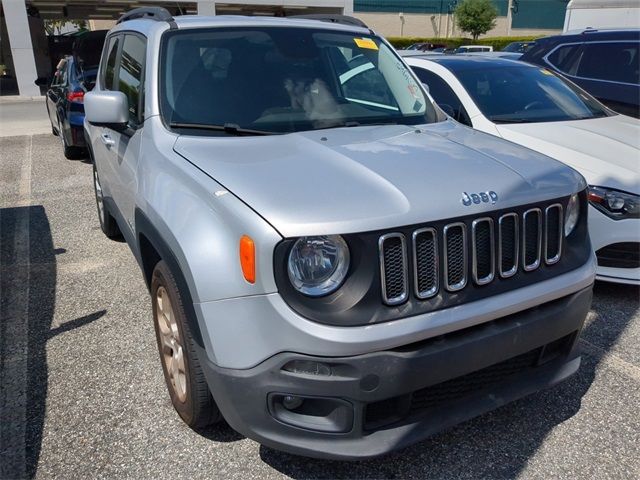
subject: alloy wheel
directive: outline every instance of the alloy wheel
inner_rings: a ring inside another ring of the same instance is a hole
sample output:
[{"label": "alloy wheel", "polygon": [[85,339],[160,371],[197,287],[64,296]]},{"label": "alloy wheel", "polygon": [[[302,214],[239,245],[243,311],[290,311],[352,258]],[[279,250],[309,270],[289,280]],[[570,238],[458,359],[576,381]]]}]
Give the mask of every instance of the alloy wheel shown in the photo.
[{"label": "alloy wheel", "polygon": [[166,290],[163,286],[159,286],[156,292],[156,321],[158,326],[161,346],[161,358],[164,364],[172,386],[177,397],[180,402],[184,402],[187,396],[184,351],[175,315],[171,301]]}]

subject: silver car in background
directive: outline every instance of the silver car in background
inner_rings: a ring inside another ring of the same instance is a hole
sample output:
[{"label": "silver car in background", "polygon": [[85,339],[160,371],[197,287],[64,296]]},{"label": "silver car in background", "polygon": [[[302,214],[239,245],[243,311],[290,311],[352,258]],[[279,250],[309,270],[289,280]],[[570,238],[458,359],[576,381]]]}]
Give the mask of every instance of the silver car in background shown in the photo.
[{"label": "silver car in background", "polygon": [[555,160],[452,122],[433,105],[417,78],[387,42],[364,27],[316,20],[244,17],[172,17],[160,8],[141,8],[126,14],[108,35],[95,90],[86,96],[85,130],[94,163],[95,190],[101,228],[109,237],[123,235],[139,263],[150,290],[159,350],[169,394],[178,413],[189,426],[199,429],[223,418],[237,431],[268,446],[308,456],[354,459],[376,456],[420,440],[440,430],[565,379],[577,370],[581,361],[576,342],[590,305],[595,263],[587,235],[585,181],[577,172]]}]

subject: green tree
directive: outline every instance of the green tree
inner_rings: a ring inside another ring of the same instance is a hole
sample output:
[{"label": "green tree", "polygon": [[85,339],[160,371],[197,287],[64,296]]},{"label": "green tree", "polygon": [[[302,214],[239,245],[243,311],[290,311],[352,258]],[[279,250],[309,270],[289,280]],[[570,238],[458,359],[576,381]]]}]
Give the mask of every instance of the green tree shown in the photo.
[{"label": "green tree", "polygon": [[454,13],[458,27],[463,31],[471,34],[474,41],[477,40],[478,36],[487,32],[495,27],[498,11],[491,0],[463,0],[456,8]]}]

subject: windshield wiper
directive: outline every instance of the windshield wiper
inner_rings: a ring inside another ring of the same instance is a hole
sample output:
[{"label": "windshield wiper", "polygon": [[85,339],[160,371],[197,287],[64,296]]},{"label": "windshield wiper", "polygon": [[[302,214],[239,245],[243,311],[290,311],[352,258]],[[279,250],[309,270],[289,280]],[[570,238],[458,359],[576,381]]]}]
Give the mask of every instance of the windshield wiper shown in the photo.
[{"label": "windshield wiper", "polygon": [[229,134],[238,136],[263,135],[270,135],[275,133],[273,132],[241,128],[237,124],[231,123],[226,123],[222,125],[204,124],[190,123],[172,122],[168,125],[172,128],[178,128],[193,129],[215,131],[221,131]]},{"label": "windshield wiper", "polygon": [[495,123],[501,124],[516,123],[532,123],[539,122],[542,120],[537,120],[521,118],[495,118],[491,117],[488,119]]}]

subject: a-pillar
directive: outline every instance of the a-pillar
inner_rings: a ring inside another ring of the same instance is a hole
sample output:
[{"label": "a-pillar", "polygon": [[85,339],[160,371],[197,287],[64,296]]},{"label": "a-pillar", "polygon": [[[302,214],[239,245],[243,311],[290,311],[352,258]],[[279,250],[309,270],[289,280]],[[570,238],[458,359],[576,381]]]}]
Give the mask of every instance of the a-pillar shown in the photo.
[{"label": "a-pillar", "polygon": [[40,89],[34,83],[37,78],[37,73],[32,41],[31,38],[29,24],[26,11],[26,5],[24,0],[2,0],[2,4],[13,62],[14,73],[17,81],[20,96],[40,96]]}]

